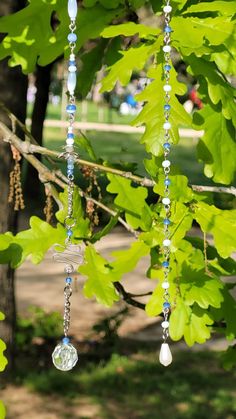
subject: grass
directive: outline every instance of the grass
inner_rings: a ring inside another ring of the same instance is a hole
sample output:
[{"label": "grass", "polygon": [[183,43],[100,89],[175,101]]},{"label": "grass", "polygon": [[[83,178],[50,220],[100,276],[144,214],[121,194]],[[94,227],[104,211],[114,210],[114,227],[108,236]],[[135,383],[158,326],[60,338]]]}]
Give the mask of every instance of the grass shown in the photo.
[{"label": "grass", "polygon": [[[86,134],[90,141],[98,158],[101,158],[107,162],[113,164],[117,164],[123,166],[126,171],[130,169],[128,163],[131,163],[131,171],[134,165],[137,174],[146,175],[145,169],[143,164],[143,160],[151,157],[146,152],[143,145],[139,143],[140,137],[138,134],[112,133],[96,131],[88,131]],[[180,143],[175,148],[172,158],[173,163],[180,167],[183,173],[188,176],[190,183],[203,184],[209,184],[209,180],[203,175],[203,165],[196,160],[196,141],[190,138],[181,139]],[[45,128],[44,132],[45,138],[45,144],[48,148],[60,150],[64,144],[65,138],[65,131],[58,128]],[[79,149],[81,158],[89,159],[89,157],[85,151],[80,148]]]},{"label": "grass", "polygon": [[[170,367],[164,368],[158,363],[156,353],[148,351],[140,353],[134,353],[129,356],[114,354],[108,362],[102,361],[98,364],[90,363],[85,366],[76,367],[72,372],[62,374],[54,369],[41,370],[40,372],[25,371],[21,382],[30,389],[43,395],[49,394],[53,397],[58,396],[67,405],[79,406],[82,399],[86,398],[89,404],[97,406],[100,412],[96,419],[164,419],[172,418],[177,419],[233,419],[236,414],[236,372],[229,373],[219,367],[219,355],[214,352],[199,352],[181,351],[175,353],[174,362]],[[70,418],[79,418],[80,416],[69,415]],[[58,416],[59,419],[67,416]]]}]

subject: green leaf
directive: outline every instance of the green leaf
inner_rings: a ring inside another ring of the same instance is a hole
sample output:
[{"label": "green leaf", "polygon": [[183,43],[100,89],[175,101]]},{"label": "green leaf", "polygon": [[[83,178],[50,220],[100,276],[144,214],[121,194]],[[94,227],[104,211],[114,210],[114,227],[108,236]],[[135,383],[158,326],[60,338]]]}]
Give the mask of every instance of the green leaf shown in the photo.
[{"label": "green leaf", "polygon": [[196,305],[196,304],[191,308],[185,305],[181,299],[179,298],[176,303],[176,307],[173,311],[170,317],[170,335],[173,340],[179,340],[183,336],[188,346],[192,346],[195,342],[200,344],[205,342],[206,340],[210,338],[211,333],[211,329],[209,326],[213,324],[213,321],[209,314]]},{"label": "green leaf", "polygon": [[235,345],[233,346],[229,346],[227,350],[227,351],[222,354],[221,359],[224,368],[229,371],[233,369],[234,366],[235,368],[236,362],[236,347]]},{"label": "green leaf", "polygon": [[0,401],[0,419],[5,419],[6,415],[6,410],[1,400]]},{"label": "green leaf", "polygon": [[161,33],[160,29],[148,26],[142,24],[138,24],[133,22],[129,22],[121,24],[109,26],[102,31],[101,36],[104,38],[111,38],[115,37],[119,35],[129,36],[133,36],[137,34],[142,38],[146,37],[150,37],[151,35],[156,36]]},{"label": "green leaf", "polygon": [[203,202],[198,202],[195,206],[195,213],[194,217],[201,227],[202,231],[207,232],[212,234],[214,238],[214,243],[220,256],[226,258],[232,254],[232,252],[236,250],[236,210],[221,210],[212,205],[209,205]]},{"label": "green leaf", "polygon": [[112,229],[116,226],[117,222],[118,222],[119,214],[117,214],[117,215],[113,217],[113,215],[110,219],[109,223],[101,230],[93,235],[90,241],[92,242],[90,243],[95,243],[101,239],[103,237],[110,233]]},{"label": "green leaf", "polygon": [[107,41],[102,39],[101,39],[97,45],[93,49],[88,52],[82,54],[80,58],[82,62],[82,68],[79,72],[77,82],[77,90],[82,97],[85,98],[89,92],[93,83],[94,83],[95,76],[98,70],[102,67],[103,61],[104,52],[107,45]]},{"label": "green leaf", "polygon": [[214,307],[219,308],[223,300],[223,296],[222,292],[223,286],[222,282],[216,277],[210,277],[206,275],[204,270],[194,271],[184,263],[182,268],[182,272],[179,285],[180,287],[180,292],[184,303],[190,306],[196,303],[202,308],[208,308],[210,305]]},{"label": "green leaf", "polygon": [[[134,228],[138,228],[139,226],[144,229],[145,229],[149,226],[151,221],[150,212],[149,208],[145,200],[147,197],[147,189],[143,187],[131,187],[131,180],[112,174],[108,174],[107,176],[110,182],[107,187],[107,191],[117,195],[114,202],[119,209],[125,211],[126,217],[127,222]],[[146,218],[142,219],[144,214]]]},{"label": "green leaf", "polygon": [[84,149],[88,154],[92,161],[98,161],[98,159],[92,146],[91,142],[87,136],[83,133],[81,131],[81,136],[79,137],[78,142],[79,147]]},{"label": "green leaf", "polygon": [[98,302],[107,306],[111,306],[114,302],[119,300],[119,297],[112,282],[119,281],[119,275],[109,266],[108,261],[103,258],[94,248],[92,245],[87,245],[85,252],[85,264],[78,269],[80,273],[87,276],[88,278],[84,286],[84,295],[88,298],[95,296]]},{"label": "green leaf", "polygon": [[[163,145],[164,131],[163,127],[164,117],[163,111],[164,101],[164,95],[157,95],[157,92],[163,92],[164,78],[163,80],[162,66],[159,65],[155,68],[151,68],[148,73],[148,76],[153,80],[146,88],[143,92],[137,95],[137,99],[145,103],[145,105],[143,109],[136,119],[133,121],[132,125],[140,125],[145,124],[146,128],[145,132],[140,143],[144,143],[147,151],[155,155],[155,156],[163,154]],[[185,110],[174,95],[172,95],[171,104],[172,110],[170,120],[172,127],[170,131],[171,139],[176,144],[179,140],[179,135],[178,130],[179,126],[189,126],[191,123],[191,117]],[[183,84],[178,82],[176,78],[176,74],[174,70],[171,72],[170,83],[175,94],[184,95],[186,88]]]},{"label": "green leaf", "polygon": [[195,13],[204,12],[218,12],[222,15],[233,16],[235,13],[235,1],[222,1],[216,0],[212,2],[203,2],[196,4],[191,5],[183,14]]},{"label": "green leaf", "polygon": [[[199,115],[204,118],[205,123],[200,126],[204,129],[204,135],[198,145],[198,157],[205,163],[204,172],[207,177],[212,179],[216,182],[224,184],[230,184],[234,178],[236,167],[236,163],[232,156],[236,154],[236,143],[234,140],[234,131],[230,122],[226,120],[221,112],[216,112],[210,106],[206,106],[203,110],[199,112]],[[197,122],[197,114],[195,120]]]},{"label": "green leaf", "polygon": [[[89,219],[85,218],[80,195],[79,190],[76,186],[74,189],[73,202],[73,213],[72,218],[74,218],[76,224],[73,230],[73,236],[76,238],[85,238],[90,237],[91,233],[90,232],[90,223]],[[60,223],[64,223],[68,213],[68,191],[66,190],[58,195],[62,204],[62,208],[55,214],[57,219]]]},{"label": "green leaf", "polygon": [[[6,358],[3,353],[6,349],[6,346],[4,342],[0,339],[0,372],[2,372],[5,368],[8,362]],[[4,314],[1,311],[0,313],[0,321],[3,321],[5,318]],[[3,411],[3,404],[2,406],[0,401],[0,415]],[[1,419],[1,415],[0,417]]]},{"label": "green leaf", "polygon": [[10,234],[0,234],[0,251],[7,249],[12,242],[13,238],[14,237]]},{"label": "green leaf", "polygon": [[55,243],[62,244],[64,243],[66,235],[65,230],[59,223],[56,228],[55,228],[39,218],[35,216],[30,218],[30,228],[31,229],[19,232],[14,239],[14,244],[18,245],[22,250],[21,261],[18,265],[24,261],[27,256],[31,256],[31,261],[35,264],[40,263],[43,259],[46,253]]},{"label": "green leaf", "polygon": [[[228,39],[230,39],[232,43],[236,39],[235,34],[235,26],[234,22],[231,22],[229,18],[215,17],[216,18],[208,17],[203,18],[191,17],[173,17],[171,25],[173,29],[173,45],[182,50],[188,55],[193,52],[195,48],[197,49],[204,45],[210,45],[211,47],[223,44],[225,41],[227,45]],[[190,52],[188,54],[187,48]]]},{"label": "green leaf", "polygon": [[234,298],[225,286],[222,292],[223,294],[223,300],[220,309],[212,308],[211,311],[212,315],[213,315],[215,320],[219,322],[224,321],[225,323],[225,327],[218,327],[219,331],[223,332],[227,339],[232,340],[236,337],[236,325],[235,321],[236,311],[236,302]]},{"label": "green leaf", "polygon": [[136,47],[132,47],[125,51],[120,51],[122,58],[118,60],[115,64],[107,68],[108,72],[107,76],[103,79],[101,83],[102,85],[101,92],[110,91],[113,89],[117,81],[119,80],[122,86],[127,85],[130,80],[132,74],[134,70],[142,70],[147,60],[151,54],[153,50],[153,45],[143,45]]},{"label": "green leaf", "polygon": [[133,270],[141,258],[145,256],[149,253],[149,248],[144,242],[140,241],[137,241],[132,244],[130,248],[124,250],[112,252],[112,257],[116,258],[116,260],[110,264],[114,270],[115,273],[119,273],[120,277],[125,273],[127,273]]}]

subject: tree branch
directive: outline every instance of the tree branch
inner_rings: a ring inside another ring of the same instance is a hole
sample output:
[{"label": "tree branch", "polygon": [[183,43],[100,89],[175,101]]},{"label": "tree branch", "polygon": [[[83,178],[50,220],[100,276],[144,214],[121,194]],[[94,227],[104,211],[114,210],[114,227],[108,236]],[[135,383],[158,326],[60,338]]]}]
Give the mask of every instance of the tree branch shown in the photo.
[{"label": "tree branch", "polygon": [[145,304],[133,299],[130,294],[126,292],[123,286],[120,282],[114,282],[114,285],[116,289],[120,295],[126,303],[140,309],[145,310]]},{"label": "tree branch", "polygon": [[[1,102],[0,107],[4,110],[11,120],[13,124],[17,124],[22,130],[26,136],[26,138],[29,140],[25,142],[21,141],[24,145],[24,152],[27,154],[32,154],[37,153],[48,157],[55,158],[59,159],[61,153],[39,146],[36,141],[23,123],[17,119],[15,115],[10,112]],[[131,172],[127,172],[85,160],[81,159],[76,159],[76,163],[79,165],[91,167],[94,171],[101,171],[109,173],[123,177],[129,179],[134,182],[146,187],[151,187],[155,186],[156,182],[152,180],[145,177],[141,177],[133,174]],[[234,187],[195,185],[190,185],[193,190],[197,192],[202,192],[223,193],[230,194],[236,196],[236,188]],[[54,173],[60,173],[55,170]]]},{"label": "tree branch", "polygon": [[[3,133],[5,137],[4,141],[8,142],[16,147],[22,155],[38,172],[40,181],[45,184],[46,184],[50,191],[57,204],[59,203],[58,194],[56,190],[52,185],[50,186],[50,182],[55,183],[63,189],[65,189],[67,185],[67,178],[59,171],[51,171],[33,155],[29,153],[29,149],[32,145],[21,140],[14,134],[0,121],[0,129]],[[117,216],[117,212],[112,210],[102,203],[87,195],[79,188],[79,194],[83,197],[88,201],[92,201],[99,207],[114,217]],[[137,238],[138,233],[134,230],[120,217],[118,217],[118,221],[131,233]]]}]

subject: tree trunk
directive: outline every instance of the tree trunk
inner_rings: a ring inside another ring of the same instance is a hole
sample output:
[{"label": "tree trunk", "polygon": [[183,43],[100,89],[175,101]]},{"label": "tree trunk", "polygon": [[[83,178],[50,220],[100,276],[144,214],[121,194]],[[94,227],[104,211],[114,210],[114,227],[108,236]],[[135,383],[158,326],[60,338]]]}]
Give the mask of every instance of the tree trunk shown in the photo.
[{"label": "tree trunk", "polygon": [[[19,67],[13,68],[8,67],[7,60],[0,61],[0,101],[4,103],[23,123],[26,117],[27,91],[28,77],[23,75]],[[7,345],[7,355],[9,364],[8,371],[10,370],[13,364],[14,335],[16,316],[14,286],[14,272],[8,265],[0,265],[0,310],[5,314],[6,320],[0,323],[0,335]],[[17,224],[17,220],[12,205],[8,205],[9,183],[9,174],[13,167],[13,162],[11,150],[8,144],[3,142],[3,140],[0,136],[0,183],[1,187],[0,202],[0,233],[16,230]],[[24,1],[16,0],[1,0],[0,5],[0,16],[6,15],[17,11],[24,5]],[[0,110],[0,120],[11,128],[11,125],[9,120],[2,110]]]},{"label": "tree trunk", "polygon": [[[46,115],[47,108],[49,97],[49,91],[51,80],[51,71],[53,66],[53,62],[45,67],[37,66],[36,79],[36,86],[37,90],[32,115],[31,133],[41,146],[43,142],[43,126]],[[40,191],[41,184],[38,177],[38,172],[30,165],[28,165],[27,174],[31,181],[31,188],[28,190],[26,190],[27,195],[32,199],[39,199],[40,195],[39,191]],[[40,160],[41,156],[36,155]]]}]

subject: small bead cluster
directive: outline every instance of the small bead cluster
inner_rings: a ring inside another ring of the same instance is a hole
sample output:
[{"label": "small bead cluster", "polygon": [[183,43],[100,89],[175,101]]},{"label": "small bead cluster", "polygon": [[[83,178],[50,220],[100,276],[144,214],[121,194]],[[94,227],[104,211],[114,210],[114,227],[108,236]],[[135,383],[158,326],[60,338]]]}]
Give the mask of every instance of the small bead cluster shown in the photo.
[{"label": "small bead cluster", "polygon": [[168,279],[169,275],[169,269],[170,247],[171,243],[169,225],[170,227],[170,208],[171,202],[169,197],[170,191],[169,192],[170,181],[169,176],[171,163],[168,157],[171,149],[170,136],[171,123],[169,122],[171,109],[170,100],[171,85],[169,83],[170,80],[171,60],[170,54],[171,50],[171,34],[172,30],[170,26],[169,26],[171,18],[170,14],[172,10],[170,3],[170,0],[166,0],[163,8],[165,24],[164,29],[164,43],[163,47],[164,57],[164,75],[165,83],[163,87],[164,93],[164,117],[165,121],[163,125],[164,131],[165,131],[163,147],[164,153],[164,159],[162,164],[164,175],[164,195],[162,199],[162,203],[165,211],[165,217],[163,221],[164,225],[164,230],[163,251],[164,261],[161,263],[164,270],[164,279],[162,286],[164,293],[163,313],[164,319],[162,323],[163,333],[163,339],[164,343],[162,345],[160,355],[160,362],[165,366],[169,365],[172,361],[171,353],[168,345],[166,342],[169,335],[169,316],[170,312],[169,291],[168,293],[169,283]]}]

